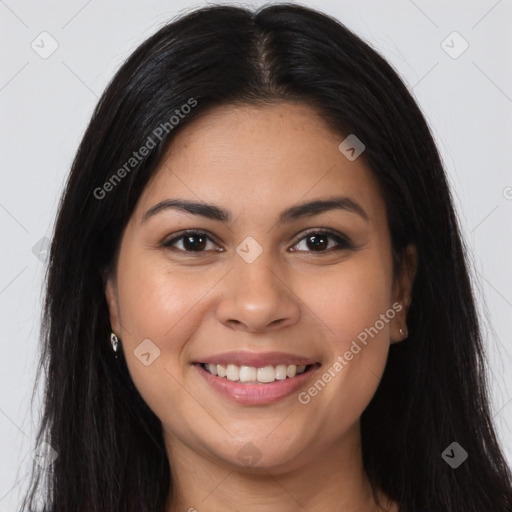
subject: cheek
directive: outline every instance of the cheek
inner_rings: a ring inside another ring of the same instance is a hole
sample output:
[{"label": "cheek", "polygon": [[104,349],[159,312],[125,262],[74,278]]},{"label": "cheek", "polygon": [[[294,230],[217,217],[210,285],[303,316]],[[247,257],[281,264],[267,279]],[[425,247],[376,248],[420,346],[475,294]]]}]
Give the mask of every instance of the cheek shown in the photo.
[{"label": "cheek", "polygon": [[[314,289],[304,284],[301,294],[308,297],[307,304],[319,320],[317,324],[321,330],[324,355],[328,359],[324,365],[326,370],[336,363],[336,367],[331,369],[331,377],[326,374],[326,380],[334,382],[328,386],[333,394],[355,403],[359,401],[360,405],[369,400],[375,390],[386,363],[389,345],[390,325],[395,312],[391,307],[391,294],[392,286],[391,264],[377,252],[369,251],[333,268],[321,276],[317,274]],[[340,394],[333,390],[343,390]]]},{"label": "cheek", "polygon": [[[392,286],[391,262],[371,254],[339,266],[335,271],[316,281],[315,292],[309,292],[309,305],[321,319],[324,347],[329,353],[329,360],[324,364],[316,381],[300,395],[299,400],[310,418],[322,418],[317,421],[310,420],[328,440],[333,433],[346,430],[358,419],[375,393],[386,364],[389,346],[390,325],[395,312],[390,303]],[[330,414],[322,414],[326,407]]]},{"label": "cheek", "polygon": [[[131,261],[119,262],[118,271],[118,285],[123,334],[122,342],[127,365],[134,383],[150,407],[154,408],[169,390],[174,388],[177,381],[183,380],[182,358],[187,342],[194,334],[201,322],[201,317],[205,315],[203,300],[217,281],[216,277],[198,273],[187,273],[169,268],[168,264],[145,257],[144,263],[134,258],[132,253]],[[152,361],[146,366],[141,358],[142,342],[146,348],[143,353],[150,353],[145,362]]]},{"label": "cheek", "polygon": [[319,326],[331,341],[332,347],[337,352],[344,352],[350,345],[351,340],[364,337],[365,333],[378,322],[377,327],[381,338],[389,338],[389,323],[379,321],[380,315],[385,313],[390,307],[392,285],[391,276],[391,267],[388,262],[369,254],[365,255],[332,267],[328,272],[317,273],[313,276],[297,282],[295,289],[318,320]]},{"label": "cheek", "polygon": [[119,287],[119,292],[121,299],[121,310],[123,317],[123,326],[129,334],[130,340],[135,341],[139,338],[153,338],[161,342],[166,334],[175,329],[191,307],[191,303],[199,299],[201,290],[178,272],[172,273],[165,269],[149,263],[142,266],[132,265],[123,272],[123,280]]}]

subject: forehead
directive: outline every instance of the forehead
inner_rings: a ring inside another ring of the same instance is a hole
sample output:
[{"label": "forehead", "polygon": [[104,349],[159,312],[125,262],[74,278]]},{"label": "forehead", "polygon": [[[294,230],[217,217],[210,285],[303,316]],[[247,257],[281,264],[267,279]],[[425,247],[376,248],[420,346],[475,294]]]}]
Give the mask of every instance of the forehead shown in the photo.
[{"label": "forehead", "polygon": [[250,212],[254,222],[263,222],[267,216],[295,203],[335,195],[347,196],[360,203],[370,217],[382,217],[386,209],[377,182],[361,157],[351,162],[337,148],[345,137],[332,131],[314,109],[304,104],[286,102],[263,106],[225,106],[214,109],[182,129],[173,139],[154,176],[147,186],[139,202],[139,215],[159,201],[177,197],[219,204],[237,213]]}]

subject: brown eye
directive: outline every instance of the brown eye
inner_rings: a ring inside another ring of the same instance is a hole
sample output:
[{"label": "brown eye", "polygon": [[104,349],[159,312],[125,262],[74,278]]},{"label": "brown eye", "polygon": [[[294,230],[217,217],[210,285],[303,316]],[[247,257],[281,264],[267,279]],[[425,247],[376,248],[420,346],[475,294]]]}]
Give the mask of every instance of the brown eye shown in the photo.
[{"label": "brown eye", "polygon": [[[184,252],[204,252],[208,244],[208,241],[212,243],[214,247],[213,248],[217,247],[207,235],[206,233],[199,231],[188,231],[164,243],[162,246]],[[181,248],[175,245],[181,242]]]},{"label": "brown eye", "polygon": [[[314,252],[326,252],[331,250],[353,249],[353,245],[347,238],[340,234],[317,230],[318,231],[311,231],[301,238],[298,243],[295,244],[295,247],[302,243],[305,248],[296,250],[299,252],[305,251]],[[335,245],[329,245],[330,241],[334,241]]]}]

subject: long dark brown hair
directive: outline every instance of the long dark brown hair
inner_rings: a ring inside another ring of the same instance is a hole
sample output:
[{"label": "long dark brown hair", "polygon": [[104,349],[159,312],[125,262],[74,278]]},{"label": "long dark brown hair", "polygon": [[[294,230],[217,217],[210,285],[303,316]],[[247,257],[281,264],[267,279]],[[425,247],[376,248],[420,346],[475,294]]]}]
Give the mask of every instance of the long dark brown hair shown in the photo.
[{"label": "long dark brown hair", "polygon": [[[426,122],[410,93],[391,66],[375,51],[335,19],[301,6],[282,4],[251,11],[240,7],[216,6],[196,10],[168,24],[143,43],[120,68],[102,96],[76,154],[60,205],[51,247],[42,330],[42,345],[39,374],[45,377],[44,411],[37,441],[49,443],[59,456],[45,471],[34,464],[31,484],[21,510],[34,510],[39,495],[48,511],[58,512],[162,512],[173,484],[159,420],[140,396],[131,379],[122,353],[116,361],[109,345],[110,323],[104,292],[104,272],[114,265],[121,236],[140,196],[174,134],[215,106],[296,100],[311,105],[338,134],[354,133],[366,144],[364,159],[378,180],[386,203],[395,265],[400,265],[406,245],[415,244],[420,258],[408,316],[409,336],[406,342],[392,345],[383,379],[361,419],[364,466],[372,485],[399,503],[401,512],[508,512],[512,510],[511,475],[500,450],[490,416],[483,349],[462,240],[442,163]],[[156,144],[102,197],[98,191],[150,137]],[[461,466],[454,470],[440,455],[454,441],[470,454]],[[171,116],[192,98],[197,103],[175,128],[168,126]],[[153,131],[166,122],[168,127],[158,138]]]}]

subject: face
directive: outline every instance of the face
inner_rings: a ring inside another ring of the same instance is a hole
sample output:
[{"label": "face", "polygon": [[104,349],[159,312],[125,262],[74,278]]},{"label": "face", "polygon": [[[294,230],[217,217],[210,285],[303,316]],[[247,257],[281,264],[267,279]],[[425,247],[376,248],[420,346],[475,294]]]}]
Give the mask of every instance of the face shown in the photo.
[{"label": "face", "polygon": [[[166,443],[172,454],[184,449],[227,466],[260,468],[266,471],[290,469],[329,452],[335,445],[358,439],[359,418],[375,392],[386,363],[390,343],[403,339],[412,278],[406,271],[393,278],[390,237],[384,201],[376,181],[361,157],[351,161],[337,148],[344,137],[332,132],[313,109],[301,104],[282,103],[264,107],[222,107],[179,131],[153,178],[144,191],[122,237],[116,273],[107,280],[106,289],[113,331],[120,337],[131,378],[147,403],[162,422]],[[173,205],[169,201],[199,202],[202,206]]]}]

